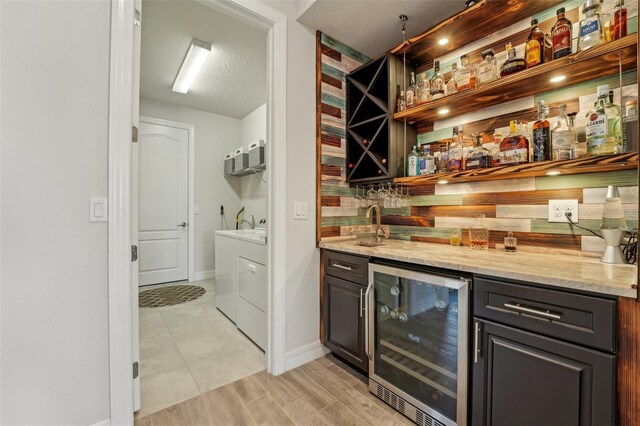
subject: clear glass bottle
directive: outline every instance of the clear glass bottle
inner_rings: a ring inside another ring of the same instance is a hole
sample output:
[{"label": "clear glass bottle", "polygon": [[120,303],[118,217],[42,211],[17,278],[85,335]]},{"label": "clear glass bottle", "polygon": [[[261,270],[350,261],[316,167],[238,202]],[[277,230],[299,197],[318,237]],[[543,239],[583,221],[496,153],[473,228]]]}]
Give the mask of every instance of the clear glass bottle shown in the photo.
[{"label": "clear glass bottle", "polygon": [[504,77],[523,70],[526,69],[526,63],[524,59],[516,57],[516,49],[511,43],[507,43],[506,47],[507,55],[507,60],[503,64],[500,69],[500,76]]},{"label": "clear glass bottle", "polygon": [[458,69],[457,64],[455,61],[452,65],[451,77],[447,83],[446,88],[447,95],[451,95],[456,93],[457,91],[456,84],[455,75]]},{"label": "clear glass bottle", "polygon": [[449,144],[446,144],[444,150],[440,151],[436,160],[436,173],[445,173],[449,171]]},{"label": "clear glass bottle", "polygon": [[555,160],[567,160],[576,158],[575,152],[576,150],[576,136],[575,131],[566,113],[567,104],[561,104],[559,107],[560,113],[557,119],[557,123],[551,134],[553,154],[552,159]]},{"label": "clear glass bottle", "polygon": [[476,89],[476,70],[475,66],[470,64],[469,59],[469,54],[461,55],[461,67],[453,73],[453,77],[455,81],[457,92],[460,92],[469,89]]},{"label": "clear glass bottle", "polygon": [[408,156],[407,161],[407,176],[411,177],[419,175],[419,156],[415,145],[414,145],[411,152]]},{"label": "clear glass bottle", "polygon": [[453,130],[452,144],[449,147],[449,171],[459,171],[464,170],[464,148],[462,130],[456,126]]},{"label": "clear glass bottle", "polygon": [[469,155],[466,162],[466,170],[478,169],[490,167],[492,162],[492,156],[489,150],[482,146],[482,137],[478,135],[476,138],[476,145]]},{"label": "clear glass bottle", "polygon": [[402,111],[406,110],[405,92],[401,90],[400,95],[399,102],[399,106],[398,111]]},{"label": "clear glass bottle", "polygon": [[637,152],[638,148],[638,120],[637,99],[633,99],[625,102],[625,116],[623,119],[623,152]]},{"label": "clear glass bottle", "polygon": [[589,155],[607,155],[622,153],[622,142],[620,108],[616,105],[609,102],[608,97],[609,88],[608,85],[602,85],[597,88],[598,99],[593,109],[586,114],[587,121],[586,128],[586,133],[587,151]]},{"label": "clear glass bottle", "polygon": [[420,74],[418,78],[417,100],[417,104],[422,104],[428,102],[430,99],[430,94],[429,83],[424,74]]},{"label": "clear glass bottle", "polygon": [[488,249],[489,245],[489,231],[484,224],[485,214],[476,214],[472,215],[474,222],[469,229],[469,241],[471,249]]},{"label": "clear glass bottle", "polygon": [[405,92],[405,97],[407,109],[412,107],[415,106],[416,102],[416,87],[415,76],[414,72],[411,72],[410,83]]},{"label": "clear glass bottle", "polygon": [[530,68],[544,62],[545,35],[539,28],[537,19],[533,19],[531,22],[531,31],[525,46],[525,57],[527,68]]},{"label": "clear glass bottle", "polygon": [[553,59],[557,59],[563,57],[572,53],[572,22],[565,17],[565,7],[557,9],[557,20],[551,30],[552,48],[552,55]]},{"label": "clear glass bottle", "polygon": [[627,34],[627,10],[624,6],[624,0],[620,0],[614,7],[614,12],[613,39],[616,40],[625,37]]},{"label": "clear glass bottle", "polygon": [[431,155],[430,150],[430,145],[428,144],[423,145],[423,150],[422,155],[420,159],[420,175],[430,175],[435,173],[436,171],[435,158]]},{"label": "clear glass bottle", "polygon": [[551,133],[550,124],[548,120],[547,109],[543,100],[538,103],[538,120],[533,125],[533,156],[532,161],[537,162],[550,160],[552,159],[551,140]]},{"label": "clear glass bottle", "polygon": [[478,85],[482,85],[496,80],[499,78],[497,62],[494,52],[491,48],[482,52],[483,59],[478,66],[477,77],[478,81]]},{"label": "clear glass bottle", "polygon": [[527,163],[529,162],[529,141],[522,133],[518,131],[517,121],[513,120],[510,123],[510,135],[509,135],[503,139],[500,145],[500,165],[513,165]]},{"label": "clear glass bottle", "polygon": [[516,252],[517,250],[517,240],[518,239],[513,236],[513,232],[510,230],[507,235],[508,236],[504,238],[504,250],[507,252]]},{"label": "clear glass bottle", "polygon": [[431,99],[435,100],[443,98],[445,95],[445,88],[446,86],[444,78],[440,71],[440,65],[439,61],[434,61],[434,74],[430,81],[430,91]]},{"label": "clear glass bottle", "polygon": [[600,4],[599,0],[588,0],[584,3],[582,11],[586,18],[580,21],[579,30],[578,51],[583,51],[600,44],[604,42],[605,38],[603,26],[600,15]]}]

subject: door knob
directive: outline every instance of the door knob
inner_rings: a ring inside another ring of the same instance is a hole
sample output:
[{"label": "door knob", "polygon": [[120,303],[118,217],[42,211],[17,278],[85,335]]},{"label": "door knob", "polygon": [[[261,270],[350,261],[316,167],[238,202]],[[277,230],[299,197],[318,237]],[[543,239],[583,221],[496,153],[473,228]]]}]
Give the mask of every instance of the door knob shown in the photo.
[{"label": "door knob", "polygon": [[187,226],[187,223],[185,222],[182,223],[177,225],[177,226],[182,227],[183,227],[183,228]]}]

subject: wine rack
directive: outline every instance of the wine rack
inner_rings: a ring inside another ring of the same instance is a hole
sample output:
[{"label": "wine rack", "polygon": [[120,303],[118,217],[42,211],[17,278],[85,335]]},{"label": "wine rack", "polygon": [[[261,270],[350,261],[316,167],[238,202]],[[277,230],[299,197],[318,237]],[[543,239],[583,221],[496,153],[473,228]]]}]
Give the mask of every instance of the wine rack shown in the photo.
[{"label": "wine rack", "polygon": [[389,181],[394,178],[403,176],[405,158],[407,151],[405,140],[416,140],[416,130],[414,126],[406,125],[406,139],[404,123],[393,119],[397,94],[400,86],[404,87],[406,78],[408,82],[410,69],[405,69],[401,61],[393,55],[386,54],[354,70],[347,78],[347,116],[346,137],[347,147],[346,151],[347,179],[348,183],[368,183]]}]

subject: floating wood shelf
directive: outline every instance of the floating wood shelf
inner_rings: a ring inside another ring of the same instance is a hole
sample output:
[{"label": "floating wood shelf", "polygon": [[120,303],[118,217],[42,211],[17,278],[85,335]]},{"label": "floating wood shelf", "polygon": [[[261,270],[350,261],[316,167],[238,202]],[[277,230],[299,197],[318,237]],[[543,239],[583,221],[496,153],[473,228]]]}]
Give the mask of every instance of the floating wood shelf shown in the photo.
[{"label": "floating wood shelf", "polygon": [[411,186],[434,184],[444,180],[448,183],[456,183],[532,177],[545,176],[549,172],[558,172],[562,175],[607,172],[634,169],[638,169],[638,153],[628,153],[608,156],[589,157],[573,160],[540,162],[511,166],[504,166],[484,169],[456,172],[435,174],[435,175],[400,178],[394,179],[395,183]]},{"label": "floating wood shelf", "polygon": [[[423,65],[447,53],[474,42],[497,31],[561,3],[564,0],[483,0],[473,6],[442,22],[423,33],[404,42],[390,51],[398,55],[405,53],[408,61],[415,66]],[[438,41],[444,37],[448,38],[450,42],[443,46],[439,45]]]},{"label": "floating wood shelf", "polygon": [[[618,73],[621,62],[623,71],[637,68],[637,34],[632,34],[621,39],[611,42],[534,67],[505,77],[475,89],[457,93],[435,101],[425,103],[395,114],[393,119],[400,120],[406,119],[409,124],[432,122],[445,117],[437,112],[444,108],[449,110],[447,117],[458,115],[544,92]],[[552,83],[549,78],[564,74],[567,78],[560,83]]]}]

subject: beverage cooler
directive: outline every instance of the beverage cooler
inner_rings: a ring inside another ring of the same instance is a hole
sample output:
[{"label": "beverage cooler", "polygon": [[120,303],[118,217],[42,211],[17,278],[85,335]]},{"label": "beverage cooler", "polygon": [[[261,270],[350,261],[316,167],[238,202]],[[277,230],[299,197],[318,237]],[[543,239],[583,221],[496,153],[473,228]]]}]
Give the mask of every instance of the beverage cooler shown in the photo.
[{"label": "beverage cooler", "polygon": [[369,284],[366,295],[367,324],[366,329],[366,348],[369,359],[369,390],[420,425],[437,426],[467,425],[467,419],[469,290],[471,279],[439,272],[410,270],[397,265],[371,263],[369,267]]}]

